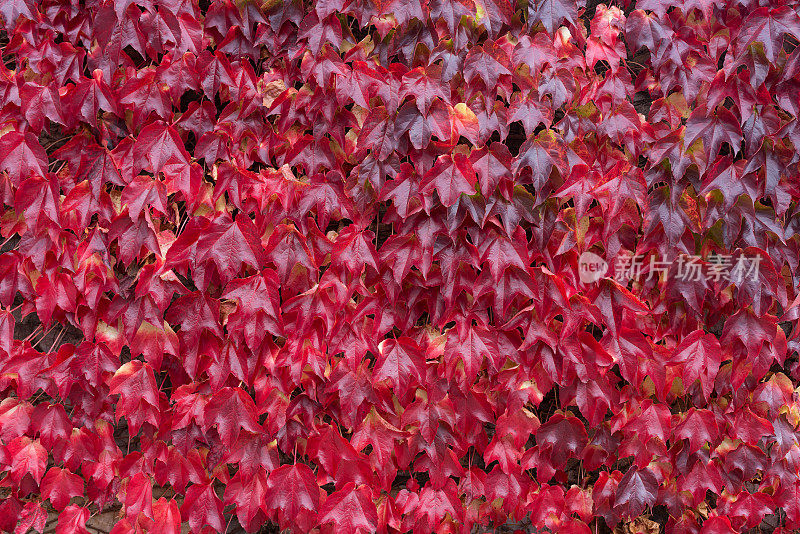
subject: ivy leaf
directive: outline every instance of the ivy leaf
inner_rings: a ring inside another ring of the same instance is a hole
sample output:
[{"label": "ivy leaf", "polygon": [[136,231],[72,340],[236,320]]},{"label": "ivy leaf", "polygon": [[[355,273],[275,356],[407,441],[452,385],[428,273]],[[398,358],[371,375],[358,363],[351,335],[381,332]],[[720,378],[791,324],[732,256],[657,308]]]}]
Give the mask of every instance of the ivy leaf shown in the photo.
[{"label": "ivy leaf", "polygon": [[277,512],[282,524],[296,522],[301,525],[313,522],[320,507],[320,489],[316,482],[314,474],[308,466],[296,463],[289,465],[284,465],[273,471],[269,475],[265,497],[267,508],[273,512]]},{"label": "ivy leaf", "polygon": [[173,127],[162,122],[158,121],[143,128],[137,137],[134,147],[134,157],[139,168],[143,168],[155,174],[163,170],[167,163],[179,163],[188,165],[190,157],[178,133]]},{"label": "ivy leaf", "polygon": [[644,512],[645,507],[649,506],[653,506],[656,501],[659,483],[654,474],[647,468],[639,469],[634,466],[628,470],[619,482],[616,493],[615,507],[619,508],[624,514],[631,518],[639,516]]},{"label": "ivy leaf", "polygon": [[84,495],[84,480],[69,470],[56,467],[51,467],[47,472],[41,482],[41,493],[43,498],[48,498],[55,509],[70,515],[65,509],[71,498]]},{"label": "ivy leaf", "polygon": [[203,420],[206,428],[216,427],[224,444],[230,446],[237,441],[241,430],[245,430],[254,434],[260,432],[260,427],[257,422],[257,413],[254,401],[239,388],[226,387],[217,392],[206,407]]},{"label": "ivy leaf", "polygon": [[224,521],[223,508],[222,503],[216,494],[213,487],[213,483],[207,483],[205,484],[194,484],[188,488],[183,505],[181,507],[180,512],[181,516],[187,518],[190,527],[195,531],[200,531],[201,528],[206,525],[210,526],[218,532],[224,531],[226,522]]},{"label": "ivy leaf", "polygon": [[401,393],[406,393],[411,385],[424,382],[426,370],[424,353],[419,345],[411,339],[402,337],[398,339],[389,339],[382,341],[379,345],[378,359],[373,370],[375,381],[387,380]]},{"label": "ivy leaf", "polygon": [[378,515],[373,499],[372,491],[365,485],[356,486],[351,481],[340,490],[333,493],[327,497],[320,511],[320,520],[322,524],[333,523],[340,532],[351,534],[374,532],[378,524]]},{"label": "ivy leaf", "polygon": [[544,27],[551,35],[555,35],[555,31],[562,23],[565,20],[574,24],[577,17],[577,7],[576,2],[569,0],[534,0],[529,3],[528,11],[529,24],[542,23]]},{"label": "ivy leaf", "polygon": [[676,349],[672,361],[680,366],[683,382],[687,387],[696,381],[700,380],[702,390],[707,400],[713,388],[715,379],[721,363],[723,359],[721,346],[718,339],[713,335],[697,330],[686,336]]},{"label": "ivy leaf", "polygon": [[47,461],[47,452],[38,440],[32,440],[25,436],[20,436],[8,444],[6,451],[10,459],[12,467],[10,473],[13,480],[17,483],[21,482],[23,478],[26,474],[30,474],[34,481],[39,484],[45,472]]},{"label": "ivy leaf", "polygon": [[699,451],[707,442],[714,448],[719,437],[719,430],[715,416],[711,411],[704,409],[698,410],[694,408],[690,408],[686,414],[680,417],[679,421],[674,425],[673,434],[677,439],[689,439],[689,450],[693,453]]},{"label": "ivy leaf", "polygon": [[777,61],[778,53],[782,48],[784,35],[788,33],[800,37],[800,18],[795,11],[787,6],[782,6],[777,8],[761,7],[750,12],[745,19],[735,39],[736,47],[738,52],[737,56],[741,57],[746,49],[755,42],[761,43],[767,59],[772,62]]},{"label": "ivy leaf", "polygon": [[438,98],[449,104],[450,96],[447,87],[438,80],[439,74],[434,70],[425,69],[421,67],[417,67],[407,73],[403,76],[399,94],[401,101],[408,96],[413,96],[417,107],[421,114],[427,115],[434,99]]},{"label": "ivy leaf", "polygon": [[457,202],[461,194],[474,194],[477,178],[474,170],[468,158],[460,153],[453,156],[445,155],[438,158],[435,164],[423,179],[420,192],[425,195],[435,189],[443,204],[449,207]]}]

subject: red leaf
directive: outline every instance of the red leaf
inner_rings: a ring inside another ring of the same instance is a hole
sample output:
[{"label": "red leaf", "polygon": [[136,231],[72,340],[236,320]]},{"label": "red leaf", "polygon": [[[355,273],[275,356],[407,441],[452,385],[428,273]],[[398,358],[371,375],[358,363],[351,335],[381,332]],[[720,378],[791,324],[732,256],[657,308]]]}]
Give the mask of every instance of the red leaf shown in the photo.
[{"label": "red leaf", "polygon": [[[77,521],[80,516],[79,510],[75,505],[71,506],[69,511],[64,511],[70,499],[84,494],[84,482],[79,476],[66,469],[55,467],[51,467],[42,480],[41,485],[41,493],[43,498],[49,499],[55,509],[61,511],[74,521]],[[84,516],[84,520],[89,516]]]},{"label": "red leaf", "polygon": [[373,501],[372,491],[367,486],[361,485],[356,487],[351,481],[340,490],[333,493],[327,497],[320,510],[320,520],[321,524],[330,523],[335,525],[336,531],[351,534],[373,532],[377,529],[378,519],[376,507]]},{"label": "red leaf", "polygon": [[708,442],[713,450],[719,437],[719,430],[716,419],[713,413],[709,410],[690,408],[688,412],[681,418],[679,423],[675,424],[673,434],[677,439],[689,439],[689,450],[693,453],[698,451]]},{"label": "red leaf", "polygon": [[125,494],[125,508],[126,514],[130,517],[134,517],[143,512],[147,517],[154,518],[153,508],[152,504],[153,500],[152,495],[152,483],[150,479],[141,473],[136,473],[127,483]]},{"label": "red leaf", "polygon": [[256,408],[252,399],[240,388],[226,387],[215,394],[206,407],[204,418],[204,427],[208,429],[215,425],[224,444],[229,447],[237,440],[242,429],[254,433],[259,433],[262,428],[258,425]]},{"label": "red leaf", "polygon": [[573,24],[577,16],[577,9],[576,2],[569,0],[534,0],[529,5],[529,24],[532,26],[540,21],[551,35],[554,35],[557,28],[565,20]]},{"label": "red leaf", "polygon": [[8,172],[13,179],[12,183],[17,185],[32,175],[39,176],[45,176],[47,169],[47,155],[35,136],[30,132],[22,132],[12,131],[0,136],[0,168]]},{"label": "red leaf", "polygon": [[435,189],[444,206],[450,206],[456,203],[462,193],[469,195],[475,194],[475,186],[477,179],[472,165],[467,157],[461,154],[456,154],[453,156],[445,155],[438,158],[436,163],[424,177],[421,187],[421,194],[427,194]]},{"label": "red leaf", "polygon": [[16,483],[20,482],[25,474],[30,474],[33,479],[37,484],[41,481],[45,471],[47,463],[47,452],[38,440],[32,440],[24,436],[20,436],[8,444],[7,449],[7,453],[11,461],[11,477]]},{"label": "red leaf", "polygon": [[655,505],[659,484],[654,474],[648,469],[638,469],[632,466],[621,479],[617,488],[615,506],[622,510],[623,514],[631,518],[641,515],[645,507]]},{"label": "red leaf", "polygon": [[205,525],[209,525],[218,532],[224,531],[226,523],[223,514],[223,507],[222,503],[214,491],[213,483],[205,484],[193,484],[186,492],[185,499],[183,504],[180,509],[180,513],[183,519],[188,521],[190,528],[197,533]]},{"label": "red leaf", "polygon": [[694,381],[699,379],[704,396],[709,399],[719,367],[723,359],[720,344],[717,338],[710,334],[697,330],[684,338],[680,345],[676,349],[672,361],[680,365],[684,386],[689,387]]},{"label": "red leaf", "polygon": [[90,516],[90,512],[88,508],[78,506],[73,504],[68,507],[59,513],[58,520],[56,527],[56,534],[88,534],[89,531],[84,527]]},{"label": "red leaf", "polygon": [[267,509],[273,518],[277,511],[281,524],[294,523],[301,525],[308,525],[313,523],[320,505],[320,489],[316,482],[314,474],[309,467],[303,464],[282,465],[272,472],[268,479],[265,497]]}]

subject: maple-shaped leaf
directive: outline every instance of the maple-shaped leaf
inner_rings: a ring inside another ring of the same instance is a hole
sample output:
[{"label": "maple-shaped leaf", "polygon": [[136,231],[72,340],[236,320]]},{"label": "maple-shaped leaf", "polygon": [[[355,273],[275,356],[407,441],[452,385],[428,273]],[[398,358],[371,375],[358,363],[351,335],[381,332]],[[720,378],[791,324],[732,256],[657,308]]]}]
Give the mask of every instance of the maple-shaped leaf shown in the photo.
[{"label": "maple-shaped leaf", "polygon": [[[124,158],[118,153],[98,144],[90,135],[77,135],[53,153],[54,157],[66,160],[73,171],[75,181],[88,181],[91,185],[90,190],[94,198],[100,198],[102,190],[107,183],[123,186],[133,178],[133,158]],[[116,150],[122,150],[133,145],[126,140],[116,146]]]},{"label": "maple-shaped leaf", "polygon": [[480,145],[479,134],[479,124],[476,114],[464,103],[459,103],[454,106],[450,116],[452,133],[449,139],[457,139],[463,136],[465,138],[475,145]]},{"label": "maple-shaped leaf", "polygon": [[723,346],[730,349],[735,349],[735,343],[744,348],[749,357],[759,354],[763,345],[767,343],[772,343],[776,341],[778,327],[774,316],[768,315],[757,316],[751,308],[745,308],[739,310],[726,320],[720,341]]},{"label": "maple-shaped leaf", "polygon": [[[434,488],[429,482],[419,493],[418,500],[408,500],[402,508],[409,520],[408,527],[413,527],[413,531],[425,531],[434,530],[444,517],[448,514],[457,521],[462,518],[464,510],[463,503],[460,501],[455,483],[452,479],[448,479],[446,484],[441,488]],[[401,493],[408,490],[401,490]],[[401,494],[398,498],[400,501]]]},{"label": "maple-shaped leaf", "polygon": [[253,400],[240,388],[225,387],[214,395],[206,407],[204,418],[204,427],[209,428],[216,426],[223,443],[229,446],[236,442],[242,429],[254,433],[259,433],[261,429],[257,421],[257,412]]},{"label": "maple-shaped leaf", "polygon": [[391,120],[385,107],[381,106],[370,109],[370,113],[360,131],[357,143],[359,147],[370,151],[373,156],[379,161],[383,161],[387,159],[397,147],[397,136],[395,130],[395,123]]},{"label": "maple-shaped leaf", "polygon": [[6,452],[9,456],[11,468],[10,473],[11,477],[17,484],[20,483],[25,475],[29,474],[38,485],[44,475],[47,463],[47,452],[38,440],[32,440],[25,436],[19,436],[7,445]]},{"label": "maple-shaped leaf", "polygon": [[187,520],[191,529],[196,532],[200,532],[201,528],[206,525],[210,526],[218,532],[224,531],[226,523],[224,519],[223,510],[223,504],[216,494],[212,483],[203,484],[194,484],[187,489],[184,502],[180,509],[181,516]]},{"label": "maple-shaped leaf", "polygon": [[306,174],[312,176],[318,173],[323,169],[327,169],[332,170],[337,168],[336,159],[335,155],[332,149],[331,141],[327,138],[318,139],[311,135],[306,135],[294,142],[286,155],[286,160],[292,164],[303,168]]},{"label": "maple-shaped leaf", "polygon": [[25,504],[20,514],[19,522],[13,530],[14,534],[25,534],[32,529],[42,533],[47,520],[47,511],[39,503],[31,501]]},{"label": "maple-shaped leaf", "polygon": [[580,420],[573,416],[556,413],[540,426],[536,432],[536,440],[537,444],[543,452],[547,451],[555,466],[563,466],[570,457],[579,456],[588,443],[588,438],[586,430]]},{"label": "maple-shaped leaf", "polygon": [[445,349],[448,367],[455,368],[463,361],[464,372],[468,383],[472,382],[483,365],[485,359],[489,361],[491,366],[496,366],[494,359],[498,353],[497,337],[493,331],[481,325],[471,325],[451,331],[447,337]]},{"label": "maple-shaped leaf", "polygon": [[717,516],[713,516],[703,521],[702,530],[701,529],[702,534],[735,534],[737,531],[732,526],[730,521],[727,517]]},{"label": "maple-shaped leaf", "polygon": [[733,161],[728,155],[719,159],[711,169],[707,172],[703,183],[703,187],[699,192],[704,195],[715,188],[723,193],[723,209],[727,211],[731,209],[741,194],[748,194],[752,199],[758,196],[756,183],[745,178],[745,160]]},{"label": "maple-shaped leaf", "polygon": [[[203,465],[203,460],[195,449],[186,454],[182,454],[174,447],[170,447],[162,460],[155,461],[154,478],[157,484],[162,485],[168,483],[179,491],[184,492],[189,483],[199,484],[206,480],[206,474]],[[174,428],[179,430],[188,425],[178,422],[174,424]],[[196,408],[197,412],[202,410],[202,406]],[[180,419],[179,414],[175,419]]]},{"label": "maple-shaped leaf", "polygon": [[72,497],[80,496],[84,494],[84,481],[80,477],[69,470],[56,467],[51,467],[45,475],[41,483],[41,493],[43,498],[49,499],[54,508],[59,511],[64,510]]},{"label": "maple-shaped leaf", "polygon": [[269,475],[265,497],[266,506],[273,517],[277,511],[282,523],[294,523],[301,525],[316,524],[316,517],[320,504],[320,489],[317,484],[315,475],[307,465],[296,463],[289,465],[284,465],[273,471]]},{"label": "maple-shaped leaf", "polygon": [[509,512],[516,509],[522,501],[518,496],[526,494],[526,490],[529,484],[530,477],[516,473],[512,474],[505,474],[499,466],[495,466],[486,478],[486,491],[487,501],[494,502],[502,499],[503,505],[503,509]]},{"label": "maple-shaped leaf", "polygon": [[493,142],[488,147],[484,147],[478,150],[473,150],[470,155],[470,160],[477,175],[480,186],[481,193],[487,198],[494,193],[496,187],[500,184],[503,179],[510,179],[512,175],[511,167],[513,159],[509,150],[505,145],[497,142]]},{"label": "maple-shaped leaf", "polygon": [[74,503],[59,513],[58,520],[56,527],[56,534],[88,534],[89,532],[86,528],[86,524],[90,516],[90,510],[85,507],[80,507]]},{"label": "maple-shaped leaf", "polygon": [[[346,76],[337,77],[336,90],[340,102],[352,101],[363,108],[368,109],[370,99],[377,93],[378,87],[383,83],[385,83],[378,71],[374,69],[364,61],[353,61],[352,66],[352,71]],[[318,1],[317,7],[318,9],[320,4]]]},{"label": "maple-shaped leaf", "polygon": [[218,92],[221,86],[231,86],[235,85],[232,76],[232,72],[233,68],[230,63],[228,56],[219,51],[213,54],[207,51],[203,51],[198,56],[196,65],[201,89],[207,98],[213,102],[215,96]]},{"label": "maple-shaped leaf", "polygon": [[9,442],[27,433],[32,421],[33,409],[29,402],[18,399],[19,398],[7,397],[0,404],[0,438],[5,442]]},{"label": "maple-shaped leaf", "polygon": [[730,518],[733,525],[740,529],[751,529],[757,527],[762,521],[767,514],[774,513],[776,505],[772,496],[762,492],[754,492],[742,491],[737,495],[728,497],[726,494],[717,504],[720,513],[724,513],[726,517]]},{"label": "maple-shaped leaf", "polygon": [[637,49],[645,46],[652,53],[659,55],[666,48],[668,40],[672,32],[664,23],[662,18],[655,13],[648,13],[641,9],[636,9],[627,16],[625,23],[625,33],[631,45]]},{"label": "maple-shaped leaf", "polygon": [[196,247],[197,253],[194,260],[197,265],[206,262],[213,263],[217,268],[223,283],[230,281],[238,274],[243,263],[257,270],[265,263],[264,249],[261,243],[256,227],[248,217],[237,217],[236,222],[226,218],[218,219],[204,230],[197,243]]},{"label": "maple-shaped leaf", "polygon": [[181,296],[172,303],[165,316],[168,321],[181,324],[181,331],[188,333],[188,339],[197,340],[204,330],[223,338],[223,331],[219,321],[220,313],[219,301],[206,293],[198,291]]},{"label": "maple-shaped leaf", "polygon": [[619,508],[624,514],[631,518],[639,516],[644,512],[645,507],[654,505],[657,497],[659,484],[657,478],[649,468],[639,469],[633,466],[625,474],[619,482],[616,493],[615,507]]},{"label": "maple-shaped leaf", "polygon": [[401,101],[408,96],[412,96],[415,100],[417,108],[421,114],[427,115],[431,107],[432,102],[435,98],[439,98],[446,103],[449,103],[450,97],[449,87],[444,84],[439,80],[440,74],[435,69],[429,70],[422,67],[417,67],[404,75],[402,79],[399,95]]},{"label": "maple-shaped leaf", "polygon": [[395,280],[399,285],[411,271],[412,267],[419,265],[422,253],[419,239],[413,235],[392,235],[384,242],[379,251],[379,257],[383,265],[387,266],[391,271]]},{"label": "maple-shaped leaf", "polygon": [[780,492],[775,495],[776,503],[784,509],[787,517],[786,526],[789,528],[798,528],[800,525],[800,483],[792,481],[787,484],[781,484]]},{"label": "maple-shaped leaf", "polygon": [[725,486],[723,478],[724,474],[721,468],[718,460],[714,460],[706,461],[700,460],[695,462],[689,473],[682,473],[677,479],[680,489],[691,494],[693,500],[692,503],[695,506],[699,505],[706,497],[708,489],[715,493],[720,493]]},{"label": "maple-shaped leaf", "polygon": [[418,0],[406,2],[401,2],[397,0],[389,0],[380,4],[380,12],[383,14],[390,13],[396,18],[399,24],[405,24],[414,19],[422,20],[425,19],[424,13],[422,7],[423,3]]},{"label": "maple-shaped leaf", "polygon": [[58,352],[57,359],[53,366],[53,377],[62,396],[66,398],[78,378],[83,378],[85,382],[95,388],[99,388],[106,378],[115,373],[120,365],[119,358],[114,355],[105,343],[91,343],[85,341],[76,348],[69,346],[63,346]]},{"label": "maple-shaped leaf", "polygon": [[392,467],[393,463],[392,458],[396,446],[409,435],[390,423],[385,419],[373,408],[370,412],[358,426],[351,439],[351,444],[359,451],[369,445],[372,449],[369,455],[373,467],[388,467],[393,472]]},{"label": "maple-shaped leaf", "polygon": [[753,400],[751,406],[753,410],[762,415],[772,418],[776,418],[783,407],[788,405],[792,397],[794,387],[790,379],[784,373],[775,373],[766,381],[759,384],[753,393]]},{"label": "maple-shaped leaf", "polygon": [[442,101],[437,99],[431,105],[428,113],[421,113],[416,105],[406,101],[400,109],[397,115],[395,127],[395,134],[401,137],[406,131],[413,147],[419,150],[426,148],[431,142],[432,136],[436,136],[440,141],[449,141],[451,132],[450,114],[446,106]]},{"label": "maple-shaped leaf", "polygon": [[411,386],[424,383],[426,371],[425,354],[421,347],[412,339],[404,336],[397,339],[388,339],[381,342],[378,346],[379,350],[377,360],[373,370],[375,380],[387,380],[402,394],[406,393]]},{"label": "maple-shaped leaf", "polygon": [[190,157],[177,131],[174,127],[159,121],[144,127],[136,139],[134,147],[134,157],[138,168],[144,168],[155,174],[161,171],[167,163],[179,163],[189,165]]},{"label": "maple-shaped leaf", "polygon": [[532,26],[541,22],[550,35],[554,35],[557,28],[566,20],[571,23],[575,23],[577,16],[577,2],[572,0],[532,0],[528,6],[529,13],[528,14],[529,25]]},{"label": "maple-shaped leaf", "polygon": [[55,176],[51,174],[46,177],[33,176],[24,181],[17,190],[14,199],[15,205],[19,206],[25,218],[26,223],[30,229],[35,230],[44,228],[53,223],[60,226],[61,218],[61,209],[60,196],[58,192],[58,185]]},{"label": "maple-shaped leaf", "polygon": [[133,517],[143,513],[148,517],[153,518],[152,495],[153,482],[141,472],[133,475],[127,483],[125,491],[125,510],[127,515]]},{"label": "maple-shaped leaf", "polygon": [[335,268],[343,267],[353,275],[360,275],[367,267],[371,267],[374,272],[379,272],[377,254],[373,243],[374,235],[369,231],[360,232],[353,226],[349,226],[337,236],[336,245],[331,256],[331,266]]},{"label": "maple-shaped leaf", "polygon": [[473,47],[467,55],[464,63],[463,72],[464,78],[467,83],[471,83],[476,78],[480,78],[488,89],[494,89],[500,76],[511,75],[511,71],[493,55],[483,47]]},{"label": "maple-shaped leaf", "polygon": [[160,405],[157,385],[153,370],[149,364],[138,360],[133,360],[121,366],[109,381],[110,394],[120,394],[120,398],[117,404],[116,415],[118,419],[123,416],[127,417],[133,430],[138,430],[142,422],[146,421],[157,427],[158,423],[157,415]]},{"label": "maple-shaped leaf", "polygon": [[741,444],[733,450],[729,450],[724,458],[723,465],[727,475],[726,486],[729,491],[737,491],[733,488],[741,487],[744,481],[753,479],[759,472],[766,470],[767,459],[766,455],[762,449],[756,446],[748,444]]},{"label": "maple-shaped leaf", "polygon": [[701,139],[703,143],[703,149],[711,160],[717,157],[723,142],[728,143],[734,153],[739,153],[743,138],[740,124],[733,114],[724,107],[717,108],[714,112],[710,113],[702,107],[698,107],[693,111],[686,124],[686,128],[684,132],[683,145],[685,152],[696,140]]},{"label": "maple-shaped leaf", "polygon": [[672,362],[680,366],[681,375],[686,388],[699,379],[706,399],[708,399],[713,388],[715,379],[720,365],[723,360],[722,351],[719,341],[716,337],[701,330],[697,330],[686,336],[675,350]]},{"label": "maple-shaped leaf", "polygon": [[27,82],[20,89],[20,95],[23,105],[23,113],[31,128],[35,132],[42,131],[47,123],[46,119],[58,123],[63,123],[61,103],[58,93],[52,85],[43,86],[32,82]]},{"label": "maple-shaped leaf", "polygon": [[67,113],[67,120],[72,115],[96,127],[98,114],[101,109],[113,113],[118,113],[118,99],[104,79],[102,70],[94,69],[91,78],[82,77],[67,95],[64,106]]},{"label": "maple-shaped leaf", "polygon": [[519,174],[526,168],[530,169],[532,182],[536,189],[537,199],[543,200],[548,193],[547,187],[552,170],[556,169],[563,177],[567,172],[567,164],[563,144],[558,142],[559,137],[550,130],[545,130],[536,136],[526,140],[520,148],[519,158],[515,159],[513,169],[515,174]]},{"label": "maple-shaped leaf", "polygon": [[659,439],[662,443],[666,444],[671,432],[671,415],[668,407],[663,404],[653,402],[648,400],[641,406],[641,413],[631,417],[625,425],[623,431],[628,434],[637,436],[640,441],[645,444],[651,439],[655,438]]},{"label": "maple-shaped leaf", "polygon": [[422,200],[419,195],[419,187],[418,178],[415,176],[413,167],[409,164],[405,164],[400,167],[400,171],[391,179],[386,181],[381,190],[380,194],[380,198],[385,201],[391,201],[394,209],[402,219],[405,219],[422,209]]},{"label": "maple-shaped leaf", "polygon": [[696,452],[707,443],[714,447],[719,437],[719,430],[715,416],[710,410],[690,408],[684,416],[680,417],[680,421],[675,424],[673,430],[673,436],[679,439],[689,439],[689,452]]},{"label": "maple-shaped leaf", "polygon": [[475,186],[477,179],[472,165],[467,156],[458,153],[453,156],[447,155],[439,156],[434,166],[425,174],[421,186],[421,193],[426,194],[435,189],[443,205],[448,207],[456,203],[462,193],[469,195],[475,194]]},{"label": "maple-shaped leaf", "polygon": [[529,96],[522,98],[513,98],[509,110],[509,121],[521,121],[527,137],[534,135],[540,125],[548,127],[552,124],[553,116],[552,109],[549,103],[540,99],[538,96]]},{"label": "maple-shaped leaf", "polygon": [[22,506],[18,499],[11,497],[13,498],[7,498],[0,502],[0,528],[2,528],[4,532],[11,532],[14,530],[20,514]]},{"label": "maple-shaped leaf", "polygon": [[623,146],[633,153],[638,154],[641,137],[643,132],[646,128],[632,104],[627,101],[623,101],[622,103],[612,108],[610,112],[604,115],[602,120],[597,128],[597,133],[607,137],[618,145]]},{"label": "maple-shaped leaf", "polygon": [[8,31],[11,31],[17,23],[20,16],[26,17],[29,21],[38,21],[41,15],[37,9],[37,4],[32,0],[12,0],[3,3],[0,7],[0,14],[2,14],[4,23]]},{"label": "maple-shaped leaf", "polygon": [[235,300],[238,304],[236,311],[229,315],[227,327],[243,334],[251,348],[255,349],[267,334],[282,336],[283,330],[283,317],[279,310],[279,295],[280,283],[274,270],[264,269],[261,274],[245,278],[238,278],[233,280],[226,285],[222,298]]},{"label": "maple-shaped leaf", "polygon": [[237,518],[242,526],[249,532],[254,532],[267,520],[263,510],[264,506],[264,498],[267,482],[267,474],[263,468],[245,476],[242,471],[237,472],[225,487],[225,505],[235,504]]},{"label": "maple-shaped leaf", "polygon": [[305,80],[314,80],[319,87],[327,88],[331,86],[334,78],[349,76],[349,66],[344,63],[339,55],[328,42],[324,44],[321,52],[312,55],[311,51],[306,51],[301,63],[301,71]]},{"label": "maple-shaped leaf", "polygon": [[334,523],[337,532],[342,532],[348,534],[355,534],[373,532],[377,529],[378,521],[377,509],[373,500],[373,492],[368,486],[362,485],[357,486],[351,482],[327,497],[322,505],[319,513],[321,524]]},{"label": "maple-shaped leaf", "polygon": [[435,401],[419,399],[406,408],[402,415],[402,421],[403,425],[411,425],[417,428],[422,437],[429,443],[433,442],[439,429],[443,425],[451,429],[455,427],[455,408],[451,399],[447,397],[440,400]]},{"label": "maple-shaped leaf", "polygon": [[526,271],[529,266],[530,262],[528,255],[526,239],[522,237],[522,234],[515,232],[513,238],[509,239],[501,235],[489,237],[479,245],[480,260],[482,264],[488,264],[488,268],[494,280],[499,280],[506,270],[513,267]]},{"label": "maple-shaped leaf", "polygon": [[773,63],[777,60],[778,54],[783,48],[783,41],[785,34],[792,34],[796,39],[800,34],[800,18],[796,11],[787,6],[774,7],[760,7],[748,13],[734,41],[736,45],[737,57],[743,56],[747,48],[755,42],[761,43],[766,58]]},{"label": "maple-shaped leaf", "polygon": [[163,182],[144,175],[139,175],[122,190],[122,202],[128,206],[129,214],[133,220],[138,218],[141,213],[151,207],[163,214],[168,214],[166,188]]}]

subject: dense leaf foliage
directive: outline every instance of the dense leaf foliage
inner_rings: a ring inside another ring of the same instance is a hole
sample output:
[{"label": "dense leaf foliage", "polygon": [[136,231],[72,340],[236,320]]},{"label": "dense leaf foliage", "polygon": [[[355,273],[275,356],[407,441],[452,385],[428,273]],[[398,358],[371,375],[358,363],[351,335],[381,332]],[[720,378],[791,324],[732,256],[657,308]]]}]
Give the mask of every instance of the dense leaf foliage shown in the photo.
[{"label": "dense leaf foliage", "polygon": [[[238,524],[250,533],[266,526],[303,532],[465,532],[508,524],[527,531],[589,534],[620,526],[680,533],[787,532],[800,528],[800,406],[798,399],[800,236],[800,7],[797,3],[639,0],[610,5],[558,0],[194,0],[2,0],[0,88],[0,306],[0,529],[22,534],[58,513],[58,534],[83,532],[90,517],[105,509],[118,509],[117,533],[222,532]],[[620,257],[640,262],[628,278]]]}]

